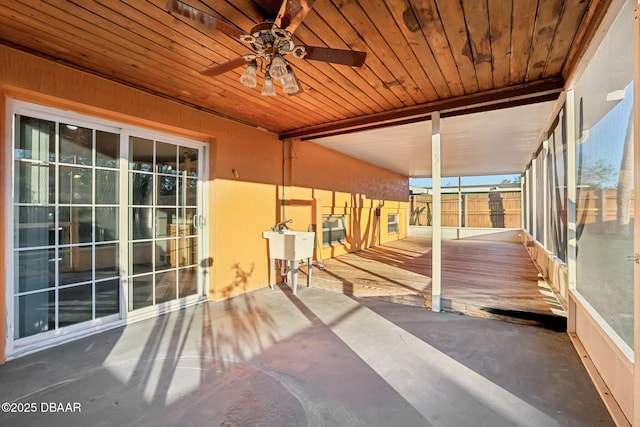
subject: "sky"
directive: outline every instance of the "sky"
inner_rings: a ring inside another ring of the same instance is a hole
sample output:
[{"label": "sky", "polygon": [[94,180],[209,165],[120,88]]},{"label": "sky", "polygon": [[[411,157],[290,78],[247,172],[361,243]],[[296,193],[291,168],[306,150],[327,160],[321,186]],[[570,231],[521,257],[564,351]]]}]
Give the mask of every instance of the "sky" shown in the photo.
[{"label": "sky", "polygon": [[[626,88],[624,98],[615,104],[589,131],[588,136],[583,143],[578,146],[578,158],[579,178],[581,170],[585,171],[592,167],[598,169],[596,165],[603,164],[609,166],[611,174],[601,176],[601,181],[597,183],[603,188],[615,188],[618,181],[626,136],[628,128],[632,123],[628,120],[633,109],[633,80]],[[593,181],[588,183],[595,184]]]},{"label": "sky", "polygon": [[[501,183],[505,180],[514,181],[512,180],[517,179],[521,176],[518,174],[513,175],[501,175],[481,176],[461,177],[461,185],[465,186],[472,185],[496,185]],[[421,187],[430,188],[432,184],[431,178],[410,178],[409,181],[410,185]],[[458,177],[443,177],[441,181],[441,187],[457,187],[458,183]]]}]

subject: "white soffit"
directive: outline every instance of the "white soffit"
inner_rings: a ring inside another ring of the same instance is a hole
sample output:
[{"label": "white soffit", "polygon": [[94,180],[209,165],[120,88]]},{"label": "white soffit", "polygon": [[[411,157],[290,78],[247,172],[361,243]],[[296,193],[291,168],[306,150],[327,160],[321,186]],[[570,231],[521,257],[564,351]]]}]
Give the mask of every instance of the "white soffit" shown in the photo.
[{"label": "white soffit", "polygon": [[[504,109],[451,117],[441,119],[441,138],[442,176],[468,176],[519,173],[523,171],[540,144],[540,137],[551,117],[555,102],[553,101]],[[314,139],[313,142],[367,162],[410,177],[431,177],[431,121],[421,122]]]}]

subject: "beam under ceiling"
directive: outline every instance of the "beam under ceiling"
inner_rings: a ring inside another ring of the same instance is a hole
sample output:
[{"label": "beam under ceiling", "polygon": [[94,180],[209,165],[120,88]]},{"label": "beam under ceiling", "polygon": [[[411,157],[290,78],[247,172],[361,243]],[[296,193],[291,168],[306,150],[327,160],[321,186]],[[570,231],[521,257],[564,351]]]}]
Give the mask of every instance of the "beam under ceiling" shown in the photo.
[{"label": "beam under ceiling", "polygon": [[564,88],[564,78],[558,77],[465,96],[380,113],[282,132],[278,135],[281,140],[292,139],[298,139],[305,140],[309,139],[342,134],[401,124],[406,124],[429,119],[432,112],[440,111],[441,118],[474,113],[550,101],[557,99]]}]

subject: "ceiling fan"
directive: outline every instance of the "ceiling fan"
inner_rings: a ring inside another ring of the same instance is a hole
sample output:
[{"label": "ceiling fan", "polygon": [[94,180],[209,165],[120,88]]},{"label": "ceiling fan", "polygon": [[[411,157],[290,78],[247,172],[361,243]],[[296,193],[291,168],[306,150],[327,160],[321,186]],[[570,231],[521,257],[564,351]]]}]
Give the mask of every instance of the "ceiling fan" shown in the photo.
[{"label": "ceiling fan", "polygon": [[247,68],[240,78],[242,84],[251,88],[256,87],[258,64],[265,72],[264,82],[261,94],[267,96],[276,96],[273,80],[282,80],[284,93],[295,95],[302,92],[291,67],[285,57],[291,54],[294,58],[313,60],[361,68],[366,58],[366,52],[294,44],[291,36],[310,10],[316,0],[284,0],[275,19],[256,24],[248,33],[232,24],[216,18],[179,0],[169,0],[166,7],[167,10],[219,31],[250,46],[253,52],[221,64],[220,63],[200,72],[205,75],[214,76],[230,71],[247,63]]}]

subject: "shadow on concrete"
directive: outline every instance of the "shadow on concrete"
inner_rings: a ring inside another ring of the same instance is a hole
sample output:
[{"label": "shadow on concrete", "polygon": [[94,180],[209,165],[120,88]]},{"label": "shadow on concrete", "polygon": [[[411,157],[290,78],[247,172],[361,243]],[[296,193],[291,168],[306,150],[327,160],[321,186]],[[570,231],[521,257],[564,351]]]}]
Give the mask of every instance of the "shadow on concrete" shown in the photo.
[{"label": "shadow on concrete", "polygon": [[[80,402],[81,413],[0,413],[0,424],[13,426],[138,425],[288,426],[409,426],[584,425],[585,420],[611,426],[604,408],[565,335],[532,328],[445,313],[436,314],[423,309],[370,301],[312,288],[299,288],[297,297],[283,284],[272,290],[266,288],[240,295],[219,303],[205,303],[49,349],[0,366],[0,400],[7,402]],[[236,285],[242,287],[248,272],[239,270]]]}]

